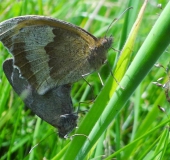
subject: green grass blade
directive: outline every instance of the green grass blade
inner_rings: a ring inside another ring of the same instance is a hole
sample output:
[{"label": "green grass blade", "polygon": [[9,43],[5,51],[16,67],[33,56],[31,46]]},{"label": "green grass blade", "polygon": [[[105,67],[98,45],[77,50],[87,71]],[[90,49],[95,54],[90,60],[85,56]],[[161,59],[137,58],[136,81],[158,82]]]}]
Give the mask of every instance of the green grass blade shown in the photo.
[{"label": "green grass blade", "polygon": [[[170,2],[169,2],[146,39],[145,41],[138,52],[134,60],[127,71],[121,82],[121,85],[124,86],[125,90],[120,89],[120,86],[113,95],[106,108],[98,121],[88,137],[90,138],[90,141],[86,140],[83,146],[82,147],[82,142],[86,139],[83,137],[75,137],[72,142],[65,156],[66,160],[70,157],[73,159],[80,159],[85,156],[85,155],[89,150],[92,145],[99,136],[106,128],[113,119],[124,105],[128,99],[132,94],[137,87],[150,70],[160,56],[165,50],[169,44],[170,42],[170,7]],[[89,127],[87,126],[83,126],[84,128]],[[73,154],[73,150],[74,148],[74,152]],[[77,145],[78,147],[75,146]]]}]

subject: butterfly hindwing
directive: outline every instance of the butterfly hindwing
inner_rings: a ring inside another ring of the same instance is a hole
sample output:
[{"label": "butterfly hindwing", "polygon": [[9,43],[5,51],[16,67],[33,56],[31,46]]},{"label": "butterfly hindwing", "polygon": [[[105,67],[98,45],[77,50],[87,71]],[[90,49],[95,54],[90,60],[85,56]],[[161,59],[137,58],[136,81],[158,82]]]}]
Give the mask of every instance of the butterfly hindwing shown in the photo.
[{"label": "butterfly hindwing", "polygon": [[13,59],[7,59],[3,64],[3,69],[8,80],[17,94],[20,95],[24,102],[27,107],[29,108],[37,115],[45,121],[52,125],[58,129],[59,135],[62,139],[65,136],[75,128],[77,124],[77,120],[78,116],[76,112],[74,112],[72,101],[70,95],[71,89],[71,85],[64,85],[57,87],[55,87],[52,89],[47,93],[43,95],[39,95],[29,84],[25,78],[21,78],[19,74],[18,69],[13,67]]}]

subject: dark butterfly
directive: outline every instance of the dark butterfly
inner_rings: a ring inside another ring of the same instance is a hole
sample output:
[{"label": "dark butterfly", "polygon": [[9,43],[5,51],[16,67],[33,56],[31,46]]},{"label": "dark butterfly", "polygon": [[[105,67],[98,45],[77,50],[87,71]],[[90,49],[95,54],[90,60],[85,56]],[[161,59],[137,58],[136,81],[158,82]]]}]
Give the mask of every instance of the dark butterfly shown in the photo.
[{"label": "dark butterfly", "polygon": [[57,128],[58,128],[59,135],[61,138],[65,138],[69,132],[71,132],[77,125],[77,119],[78,117],[77,112],[73,112],[73,107],[71,97],[70,98],[71,85],[64,85],[57,87],[55,87],[45,94],[43,95],[39,95],[34,88],[32,88],[25,78],[20,77],[20,75],[18,69],[13,67],[13,59],[7,59],[3,64],[3,69],[8,80],[17,94],[22,97],[23,100],[26,106],[30,108],[34,113],[47,122]]}]

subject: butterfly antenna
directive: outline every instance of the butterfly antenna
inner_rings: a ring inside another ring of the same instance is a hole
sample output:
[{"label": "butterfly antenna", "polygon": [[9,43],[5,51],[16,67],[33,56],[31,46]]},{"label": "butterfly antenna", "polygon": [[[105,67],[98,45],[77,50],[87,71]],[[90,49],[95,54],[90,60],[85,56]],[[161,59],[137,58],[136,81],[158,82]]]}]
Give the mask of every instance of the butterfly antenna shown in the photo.
[{"label": "butterfly antenna", "polygon": [[54,133],[51,133],[48,135],[43,139],[35,145],[30,149],[29,154],[33,151],[34,147],[35,148],[42,142],[47,138],[56,132],[52,132]]},{"label": "butterfly antenna", "polygon": [[74,139],[73,138],[73,137],[78,136],[84,136],[85,137],[90,141],[89,137],[87,135],[83,134],[75,134],[71,136],[70,135],[70,140]]},{"label": "butterfly antenna", "polygon": [[111,26],[116,22],[129,10],[133,8],[134,7],[130,7],[126,9],[119,17],[114,19],[109,25],[106,32],[105,36],[105,38]]}]

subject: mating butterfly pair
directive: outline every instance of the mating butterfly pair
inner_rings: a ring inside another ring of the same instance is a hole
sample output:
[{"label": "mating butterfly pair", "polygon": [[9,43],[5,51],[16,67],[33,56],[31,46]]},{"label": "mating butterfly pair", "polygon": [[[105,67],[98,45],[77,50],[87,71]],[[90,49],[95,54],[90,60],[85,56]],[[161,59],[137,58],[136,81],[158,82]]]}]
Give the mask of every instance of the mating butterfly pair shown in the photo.
[{"label": "mating butterfly pair", "polygon": [[60,137],[64,138],[76,126],[78,115],[73,112],[73,107],[70,95],[71,86],[69,84],[73,83],[79,80],[84,76],[90,74],[90,73],[99,69],[106,59],[106,54],[112,43],[113,39],[112,37],[97,38],[81,28],[67,22],[43,16],[22,16],[20,17],[16,17],[0,23],[0,40],[14,57],[14,60],[11,59],[4,62],[3,68],[6,75],[13,88],[19,95],[25,91],[27,96],[24,99],[25,104],[36,114],[44,120],[58,128]]}]

